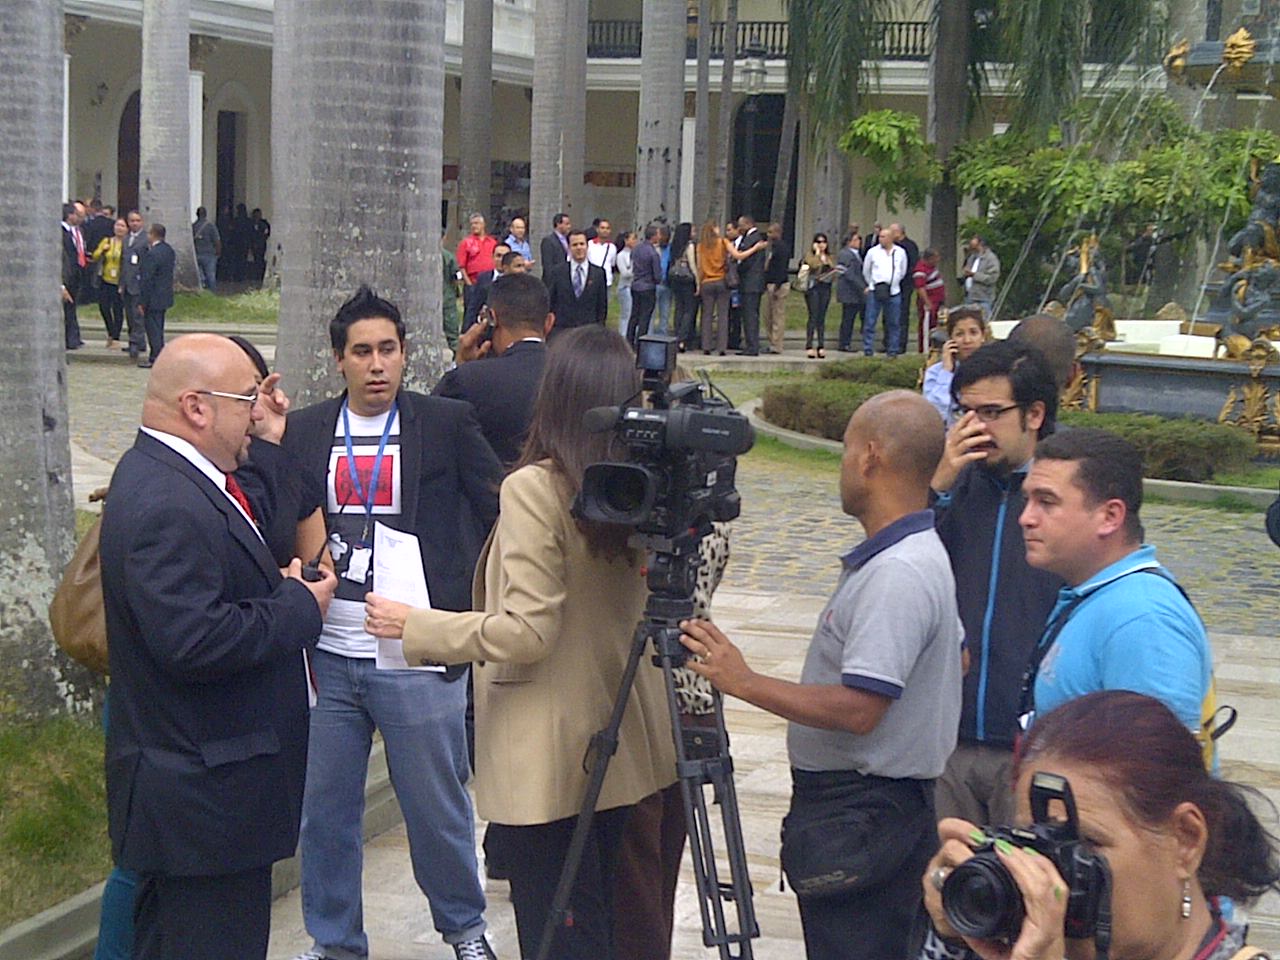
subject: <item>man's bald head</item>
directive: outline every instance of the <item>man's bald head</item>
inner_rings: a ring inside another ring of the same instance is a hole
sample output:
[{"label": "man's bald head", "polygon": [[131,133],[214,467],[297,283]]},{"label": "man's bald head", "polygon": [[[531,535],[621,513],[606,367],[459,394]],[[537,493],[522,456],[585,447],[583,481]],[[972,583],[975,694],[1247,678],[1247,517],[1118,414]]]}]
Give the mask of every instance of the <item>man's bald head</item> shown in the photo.
[{"label": "man's bald head", "polygon": [[919,394],[905,390],[893,390],[875,396],[861,405],[851,418],[846,433],[846,442],[851,436],[861,443],[874,442],[878,448],[885,471],[925,493],[943,452],[945,440],[945,428],[937,411]]},{"label": "man's bald head", "polygon": [[1060,392],[1073,378],[1076,362],[1076,342],[1074,333],[1064,321],[1045,313],[1037,313],[1020,321],[1009,334],[1008,340],[1012,343],[1019,343],[1038,349],[1047,361],[1057,387]]},{"label": "man's bald head", "polygon": [[[236,397],[247,397],[257,392],[257,371],[247,354],[235,343],[224,336],[212,334],[189,334],[171,341],[157,358],[149,376],[142,414],[142,425],[187,440],[222,470],[232,471],[243,458],[244,438],[256,415],[253,404]],[[234,395],[230,397],[219,396],[208,391]]]}]

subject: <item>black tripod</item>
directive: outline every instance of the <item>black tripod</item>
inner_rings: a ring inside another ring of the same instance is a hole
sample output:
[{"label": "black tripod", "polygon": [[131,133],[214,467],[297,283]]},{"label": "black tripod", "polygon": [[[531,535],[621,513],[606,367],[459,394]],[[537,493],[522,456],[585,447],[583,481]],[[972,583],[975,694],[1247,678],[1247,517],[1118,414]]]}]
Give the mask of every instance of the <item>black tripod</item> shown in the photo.
[{"label": "black tripod", "polygon": [[[710,528],[710,524],[673,539],[637,534],[632,544],[645,547],[649,559],[647,581],[650,592],[642,620],[635,631],[629,656],[608,725],[591,739],[593,758],[587,786],[536,958],[548,960],[556,932],[564,919],[609,763],[617,748],[619,731],[641,658],[652,643],[654,665],[662,668],[677,757],[677,766],[706,947],[715,947],[723,960],[752,958],[751,939],[758,934],[720,695],[716,691],[710,726],[684,727],[676,695],[673,669],[684,664],[688,654],[681,642],[680,622],[693,616],[692,595],[698,567],[698,544]],[[729,878],[721,881],[715,855],[706,787],[712,787],[712,802],[720,806]],[[733,930],[727,926],[727,903],[736,907],[737,922]]]}]

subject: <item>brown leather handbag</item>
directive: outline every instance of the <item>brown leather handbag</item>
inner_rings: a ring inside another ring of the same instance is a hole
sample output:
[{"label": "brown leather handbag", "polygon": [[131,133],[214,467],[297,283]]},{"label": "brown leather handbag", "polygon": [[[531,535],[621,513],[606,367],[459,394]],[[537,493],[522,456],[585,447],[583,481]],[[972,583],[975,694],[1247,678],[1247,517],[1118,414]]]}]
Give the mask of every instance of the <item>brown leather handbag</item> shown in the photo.
[{"label": "brown leather handbag", "polygon": [[49,607],[49,620],[56,642],[72,659],[99,674],[109,673],[104,604],[100,568],[99,543],[102,520],[100,516],[82,539],[64,572]]}]

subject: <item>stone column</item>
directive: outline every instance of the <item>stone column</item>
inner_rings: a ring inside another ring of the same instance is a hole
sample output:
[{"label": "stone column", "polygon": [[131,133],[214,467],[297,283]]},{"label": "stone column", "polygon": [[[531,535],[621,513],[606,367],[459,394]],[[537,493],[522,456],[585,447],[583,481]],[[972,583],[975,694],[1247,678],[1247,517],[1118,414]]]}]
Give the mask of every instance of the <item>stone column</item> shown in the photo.
[{"label": "stone column", "polygon": [[63,21],[64,30],[63,37],[64,43],[62,92],[62,174],[61,195],[63,202],[70,200],[73,187],[73,164],[70,137],[70,83],[71,55],[68,51],[71,43],[83,30],[88,18],[84,16],[74,15],[65,15]]},{"label": "stone column", "polygon": [[189,185],[190,207],[193,216],[196,209],[203,204],[204,123],[203,119],[205,66],[218,44],[218,38],[193,33],[189,39]]}]

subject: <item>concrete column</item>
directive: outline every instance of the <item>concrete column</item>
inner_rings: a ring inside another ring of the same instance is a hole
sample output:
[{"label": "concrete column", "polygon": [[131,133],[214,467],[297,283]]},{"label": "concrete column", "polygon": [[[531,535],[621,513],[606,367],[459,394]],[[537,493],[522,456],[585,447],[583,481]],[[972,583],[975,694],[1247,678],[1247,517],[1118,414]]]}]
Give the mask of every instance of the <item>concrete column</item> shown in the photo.
[{"label": "concrete column", "polygon": [[70,134],[70,71],[71,57],[70,53],[64,53],[63,74],[62,133],[62,183],[61,194],[63,203],[70,199],[72,174],[71,167]]},{"label": "concrete column", "polygon": [[694,191],[695,165],[697,161],[696,144],[696,135],[697,117],[685,116],[682,121],[682,145],[679,208],[679,221],[693,221],[695,216],[694,211]]},{"label": "concrete column", "polygon": [[195,210],[202,205],[203,139],[203,92],[204,72],[199,70],[190,70],[189,75],[189,177],[190,205],[188,220],[194,219]]}]

